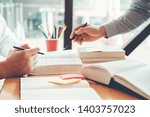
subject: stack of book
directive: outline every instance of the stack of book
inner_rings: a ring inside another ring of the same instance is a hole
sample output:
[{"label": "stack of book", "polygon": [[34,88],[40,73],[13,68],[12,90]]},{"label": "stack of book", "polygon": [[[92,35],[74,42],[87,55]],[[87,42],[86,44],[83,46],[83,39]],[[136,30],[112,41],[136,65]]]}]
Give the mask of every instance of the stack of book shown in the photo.
[{"label": "stack of book", "polygon": [[80,47],[79,51],[68,50],[55,52],[49,52],[44,55],[41,55],[39,58],[39,60],[35,68],[31,73],[31,75],[42,75],[55,74],[80,73],[82,68],[83,64],[89,63],[104,62],[109,61],[120,60],[125,59],[125,53],[123,50],[114,48],[115,47],[107,47],[109,46],[102,48],[81,48]]},{"label": "stack of book", "polygon": [[79,55],[83,63],[90,63],[105,62],[117,60],[121,60],[125,59],[125,51],[119,48],[114,47],[110,46],[102,46],[100,47],[85,47],[87,48],[83,47],[82,47],[78,49],[79,53]]}]

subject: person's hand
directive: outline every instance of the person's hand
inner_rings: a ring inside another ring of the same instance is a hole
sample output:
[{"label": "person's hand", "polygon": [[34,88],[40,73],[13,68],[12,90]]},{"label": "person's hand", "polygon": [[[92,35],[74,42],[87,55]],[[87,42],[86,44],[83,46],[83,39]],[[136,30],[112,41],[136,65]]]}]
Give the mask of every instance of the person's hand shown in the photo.
[{"label": "person's hand", "polygon": [[76,27],[72,32],[70,36],[71,40],[74,36],[75,35],[78,35],[76,36],[75,36],[74,41],[81,45],[83,42],[88,42],[95,41],[100,38],[102,37],[106,37],[106,32],[104,27],[102,25],[100,28],[96,28],[88,25],[89,26],[83,27],[83,25],[79,25],[81,26]]},{"label": "person's hand", "polygon": [[[7,59],[2,62],[1,61],[0,67],[2,64],[3,68],[2,69],[3,77],[7,77],[20,76],[30,73],[33,69],[33,68],[35,65],[37,61],[36,57],[39,50],[39,48],[35,48],[31,49],[27,49],[22,51],[23,50],[19,51],[21,50],[15,50],[10,53]],[[29,47],[28,45],[24,45],[20,47],[26,48],[30,48]]]}]

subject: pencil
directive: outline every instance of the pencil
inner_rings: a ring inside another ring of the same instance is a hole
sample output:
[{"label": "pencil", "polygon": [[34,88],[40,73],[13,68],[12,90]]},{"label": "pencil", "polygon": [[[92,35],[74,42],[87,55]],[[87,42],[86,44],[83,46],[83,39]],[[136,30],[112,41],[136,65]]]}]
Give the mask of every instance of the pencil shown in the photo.
[{"label": "pencil", "polygon": [[[14,46],[12,47],[19,50],[25,50],[25,48]],[[40,52],[37,53],[39,54],[44,55],[44,53]]]},{"label": "pencil", "polygon": [[58,38],[64,33],[67,27],[67,26],[66,24],[63,28],[62,26],[59,32]]},{"label": "pencil", "polygon": [[[68,45],[64,48],[65,51],[72,42],[75,38],[75,37],[79,35],[75,34]],[[87,22],[82,26],[83,27],[87,26]]]},{"label": "pencil", "polygon": [[48,24],[47,27],[48,37],[51,39],[52,38],[49,28]]},{"label": "pencil", "polygon": [[44,31],[41,25],[38,26],[38,27],[46,39],[48,39],[48,37]]}]

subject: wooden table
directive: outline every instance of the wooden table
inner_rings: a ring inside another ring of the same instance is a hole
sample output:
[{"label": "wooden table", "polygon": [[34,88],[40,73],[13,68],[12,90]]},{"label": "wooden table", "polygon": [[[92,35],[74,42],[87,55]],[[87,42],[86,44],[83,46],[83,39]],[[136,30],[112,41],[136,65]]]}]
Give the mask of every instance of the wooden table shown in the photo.
[{"label": "wooden table", "polygon": [[[107,100],[135,100],[139,99],[139,98],[132,96],[124,92],[117,90],[113,88],[108,87],[94,82],[93,81],[89,81],[90,85],[98,94],[102,99]],[[8,78],[10,79],[6,79],[4,83],[4,85],[1,91],[0,99],[3,100],[19,100],[20,98],[20,79],[18,78]]]}]

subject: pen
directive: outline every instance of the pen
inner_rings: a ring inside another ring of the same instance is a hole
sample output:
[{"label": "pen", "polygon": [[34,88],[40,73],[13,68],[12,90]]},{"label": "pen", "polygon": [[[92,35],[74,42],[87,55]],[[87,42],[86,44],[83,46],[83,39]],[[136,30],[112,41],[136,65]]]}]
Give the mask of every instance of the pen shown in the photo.
[{"label": "pen", "polygon": [[[72,42],[75,38],[75,37],[79,35],[75,34],[71,40],[71,41],[64,49],[64,50],[68,48],[68,47]],[[87,22],[82,26],[83,27],[87,26]]]},{"label": "pen", "polygon": [[38,27],[46,39],[48,39],[48,37],[44,31],[41,25],[38,26]]},{"label": "pen", "polygon": [[58,38],[64,33],[67,27],[67,25],[63,26],[65,27],[59,27],[61,28],[59,32]]},{"label": "pen", "polygon": [[[19,50],[25,50],[25,48],[14,46],[12,47]],[[40,52],[37,53],[39,54],[44,55],[44,53]]]},{"label": "pen", "polygon": [[47,27],[48,37],[51,39],[52,38],[49,28],[48,24]]}]

